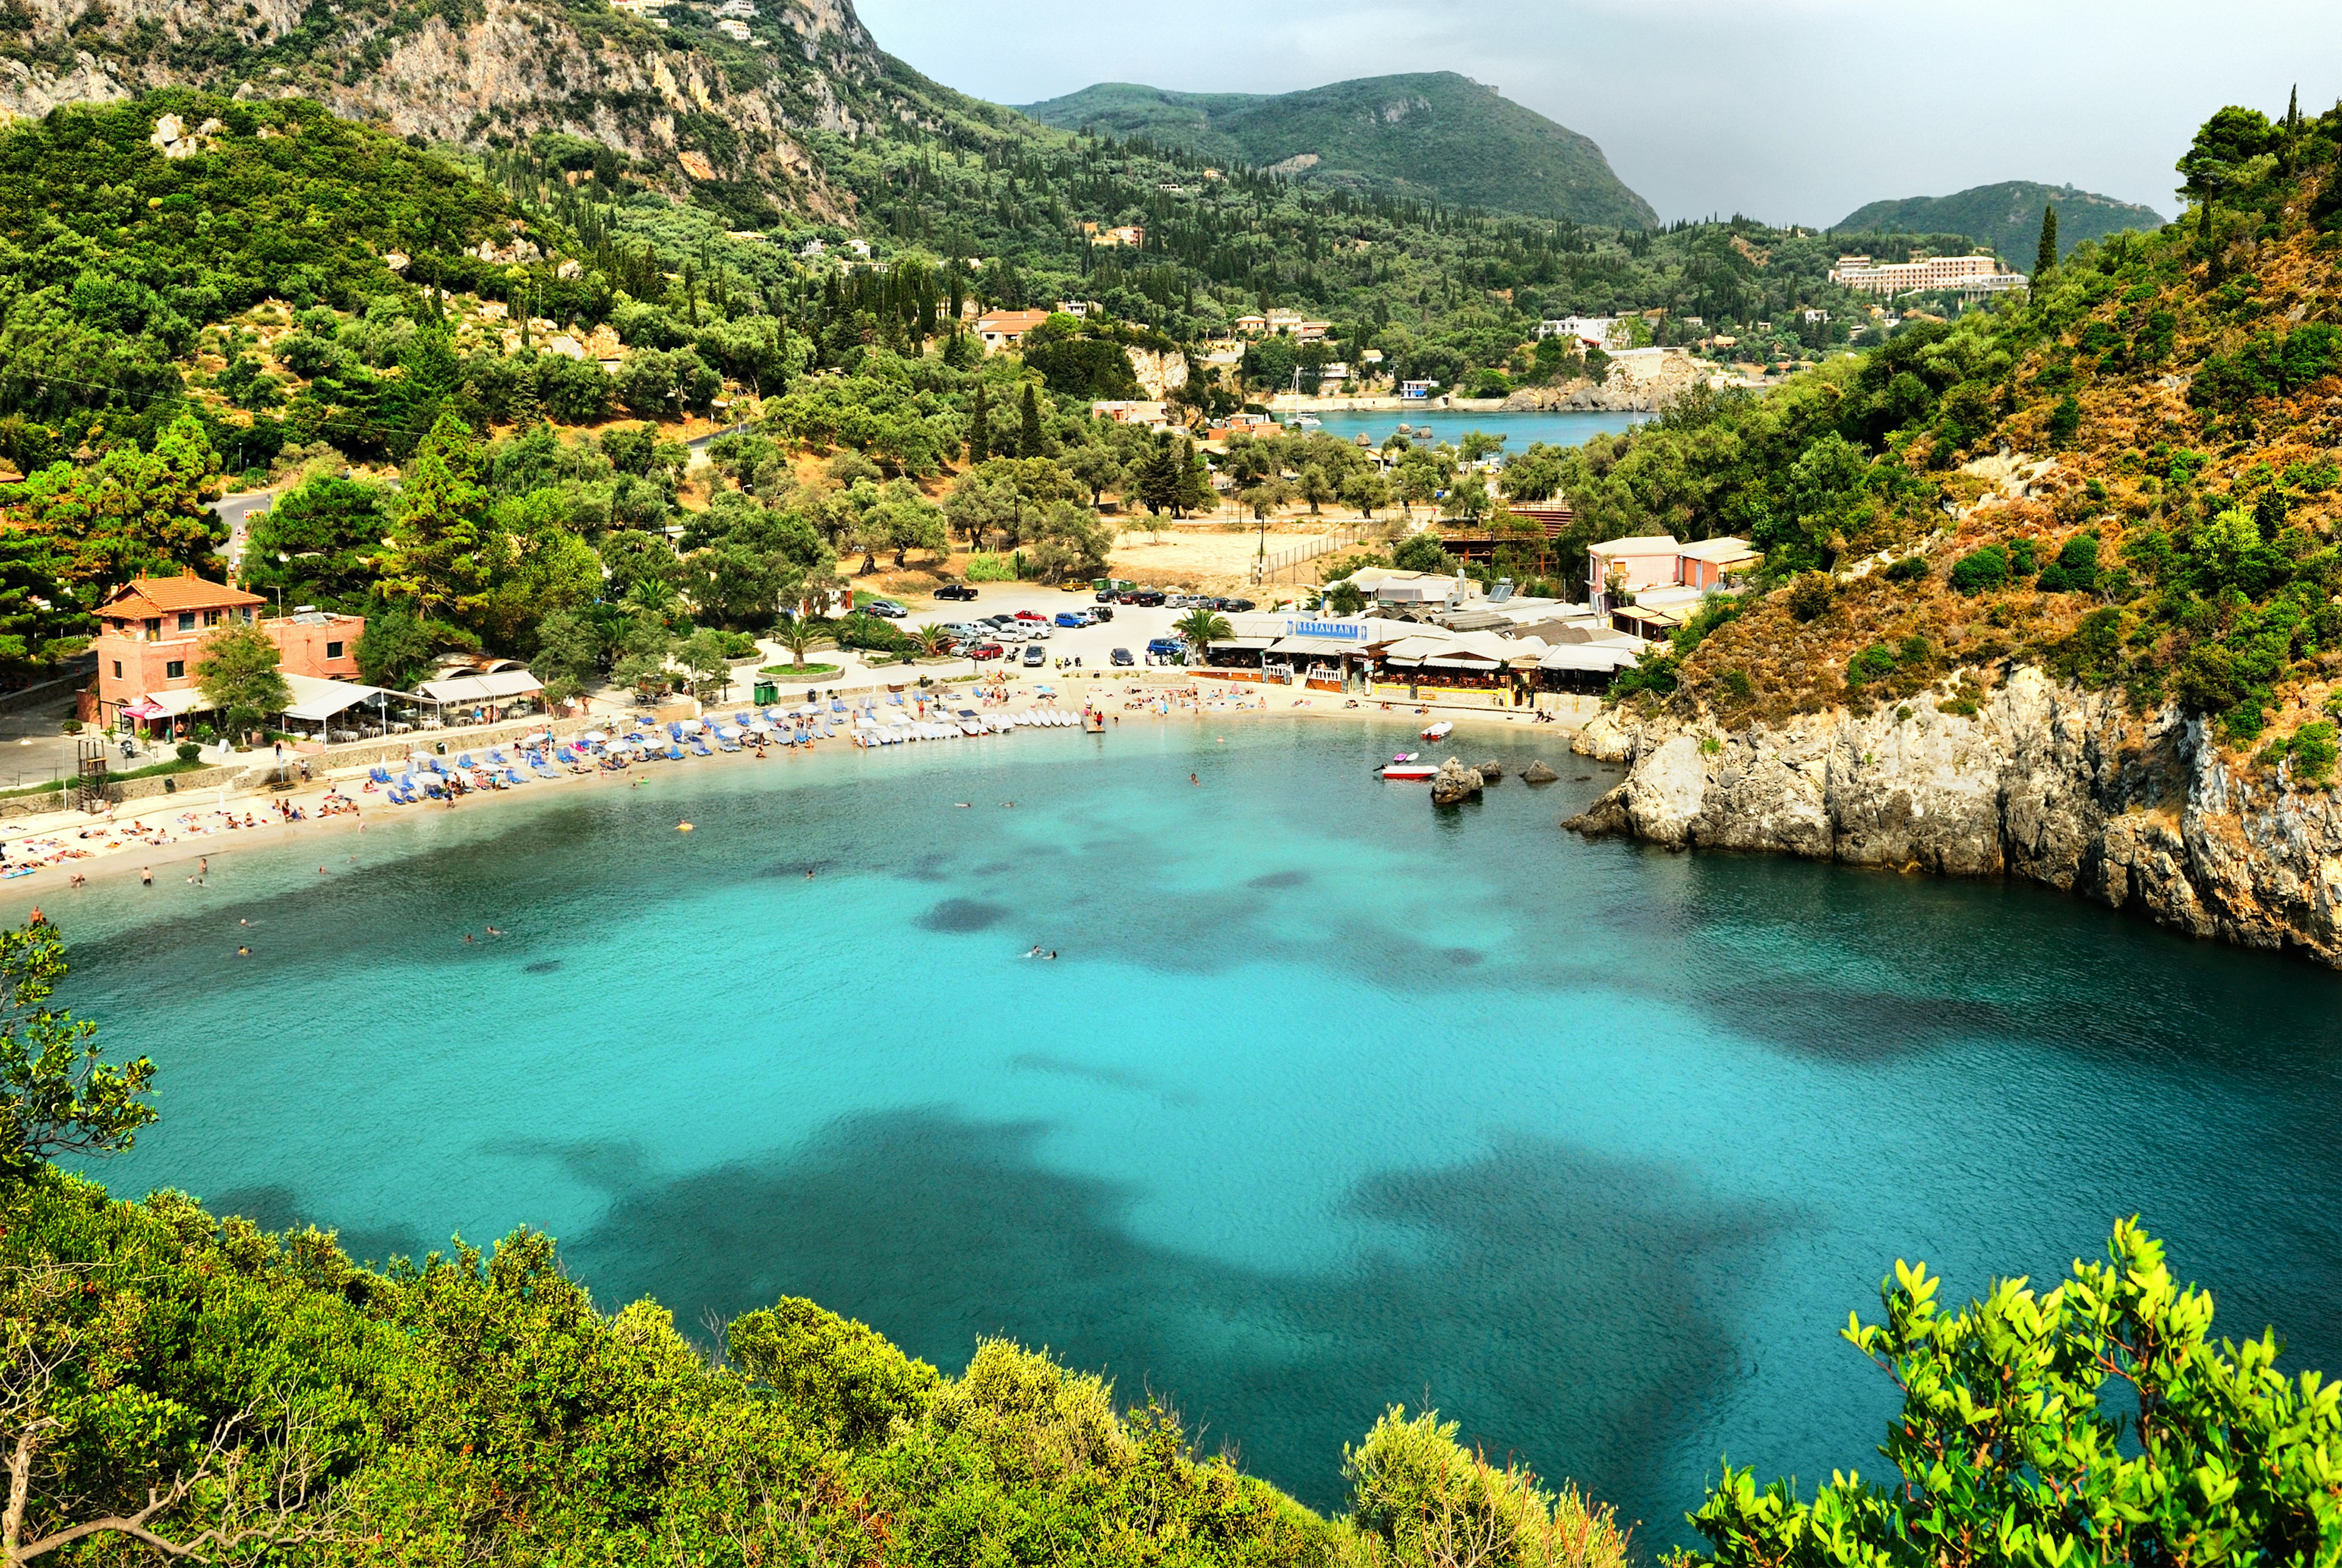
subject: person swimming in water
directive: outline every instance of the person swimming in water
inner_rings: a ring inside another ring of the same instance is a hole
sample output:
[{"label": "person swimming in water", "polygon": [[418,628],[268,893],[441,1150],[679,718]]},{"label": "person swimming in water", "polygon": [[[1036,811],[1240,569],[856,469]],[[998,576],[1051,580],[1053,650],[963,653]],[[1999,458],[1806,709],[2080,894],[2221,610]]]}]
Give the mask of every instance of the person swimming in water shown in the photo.
[{"label": "person swimming in water", "polygon": [[486,934],[492,937],[500,937],[505,933],[491,924],[485,927]]}]

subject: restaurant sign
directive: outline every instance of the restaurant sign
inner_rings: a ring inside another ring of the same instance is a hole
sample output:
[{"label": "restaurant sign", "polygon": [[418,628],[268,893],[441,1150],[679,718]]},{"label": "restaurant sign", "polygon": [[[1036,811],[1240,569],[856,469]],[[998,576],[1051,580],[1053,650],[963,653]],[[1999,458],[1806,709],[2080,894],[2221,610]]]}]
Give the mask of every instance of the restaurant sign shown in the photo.
[{"label": "restaurant sign", "polygon": [[1362,624],[1335,621],[1317,621],[1296,618],[1286,620],[1286,634],[1361,642],[1366,639],[1367,628]]}]

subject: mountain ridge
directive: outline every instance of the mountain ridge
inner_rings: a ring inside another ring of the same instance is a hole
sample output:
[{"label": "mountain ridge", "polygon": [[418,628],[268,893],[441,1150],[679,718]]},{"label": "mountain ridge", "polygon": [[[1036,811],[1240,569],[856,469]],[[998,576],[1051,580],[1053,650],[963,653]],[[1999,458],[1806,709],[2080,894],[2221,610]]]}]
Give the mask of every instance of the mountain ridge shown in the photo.
[{"label": "mountain ridge", "polygon": [[2023,266],[2032,263],[2044,206],[2057,210],[2060,258],[2080,243],[2125,229],[2156,230],[2167,221],[2156,209],[2065,185],[2023,181],[2007,181],[1973,187],[1941,197],[1918,196],[1875,201],[1859,207],[1833,226],[1841,230],[1962,234],[1991,246],[1997,255]]},{"label": "mountain ridge", "polygon": [[1201,155],[1240,162],[1307,182],[1620,226],[1656,228],[1659,219],[1647,202],[1620,181],[1593,140],[1454,72],[1435,72],[1359,78],[1276,95],[1182,93],[1137,84],[1101,83],[1064,96],[1014,107],[1042,124],[1070,131],[1092,129],[1125,139],[1139,135]]}]

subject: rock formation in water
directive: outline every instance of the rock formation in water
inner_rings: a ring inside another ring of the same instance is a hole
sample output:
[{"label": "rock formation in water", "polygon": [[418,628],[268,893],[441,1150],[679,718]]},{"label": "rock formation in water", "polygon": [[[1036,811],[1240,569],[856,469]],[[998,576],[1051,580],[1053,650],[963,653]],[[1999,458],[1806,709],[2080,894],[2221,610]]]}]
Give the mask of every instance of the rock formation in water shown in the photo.
[{"label": "rock formation in water", "polygon": [[1968,716],[1923,702],[1857,714],[1843,707],[1726,731],[1709,721],[1606,711],[1577,735],[1574,750],[1631,766],[1628,777],[1566,825],[1586,834],[1623,833],[1660,844],[1778,852],[1859,864],[1959,875],[2025,877],[2146,914],[2191,934],[2265,948],[2291,947],[2342,967],[2342,809],[2326,789],[2295,789],[2287,769],[2238,770],[2211,741],[2204,723],[2167,707],[2143,719],[2127,713],[2118,696],[2063,684],[2036,668],[2018,668]]},{"label": "rock formation in water", "polygon": [[1540,759],[1533,761],[1523,772],[1521,776],[1523,783],[1530,784],[1544,784],[1555,782],[1559,775]]},{"label": "rock formation in water", "polygon": [[1506,773],[1500,761],[1489,760],[1478,764],[1476,770],[1481,776],[1484,784],[1492,784],[1501,782]]},{"label": "rock formation in water", "polygon": [[1431,801],[1436,807],[1452,805],[1481,794],[1485,782],[1477,770],[1465,767],[1457,758],[1450,757],[1442,763],[1431,784]]}]

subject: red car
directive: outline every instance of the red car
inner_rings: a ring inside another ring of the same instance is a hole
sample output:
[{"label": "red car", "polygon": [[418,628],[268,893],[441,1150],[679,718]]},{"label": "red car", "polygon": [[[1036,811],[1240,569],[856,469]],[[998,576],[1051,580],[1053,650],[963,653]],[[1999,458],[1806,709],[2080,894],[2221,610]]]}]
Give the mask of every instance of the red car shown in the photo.
[{"label": "red car", "polygon": [[976,645],[968,650],[968,657],[976,661],[986,661],[1004,657],[1005,650],[1001,644],[987,642]]},{"label": "red car", "polygon": [[1046,623],[1047,619],[1046,615],[1029,610],[1016,612],[1014,618],[1019,621],[1028,622]]}]

